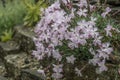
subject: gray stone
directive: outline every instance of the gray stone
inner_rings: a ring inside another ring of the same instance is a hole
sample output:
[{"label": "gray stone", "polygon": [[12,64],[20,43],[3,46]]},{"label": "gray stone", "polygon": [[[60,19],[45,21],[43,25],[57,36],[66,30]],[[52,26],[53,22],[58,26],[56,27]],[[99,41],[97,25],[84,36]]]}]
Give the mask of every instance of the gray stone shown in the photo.
[{"label": "gray stone", "polygon": [[34,30],[33,32],[33,28],[21,26],[16,26],[15,28],[15,32],[14,39],[16,42],[20,44],[21,50],[26,51],[24,52],[30,53],[30,51],[34,49],[34,44],[33,39],[35,35]]},{"label": "gray stone", "polygon": [[2,76],[0,76],[0,80],[8,80],[8,79]]},{"label": "gray stone", "polygon": [[[11,54],[6,56],[5,59],[7,68],[6,68],[8,73],[10,73],[13,78],[17,80],[19,80],[19,76],[21,75],[21,69],[28,69],[37,70],[37,66],[39,66],[39,63],[36,59],[32,58],[30,57],[32,56],[28,56],[25,52],[22,52],[18,54]],[[25,59],[28,59],[28,63],[24,62],[27,60]]]},{"label": "gray stone", "polygon": [[33,70],[25,69],[26,70],[22,70],[21,75],[21,80],[46,80],[44,76],[36,71],[37,70]]},{"label": "gray stone", "polygon": [[6,59],[5,60],[5,56],[6,56],[11,53],[11,54],[16,53],[19,51],[19,46],[17,45],[18,44],[13,41],[9,41],[5,43],[1,42],[0,43],[0,57],[2,61],[2,63],[4,63],[6,73],[7,71],[8,76],[14,76],[13,71],[11,68],[15,68],[14,67],[12,64],[8,63]]},{"label": "gray stone", "polygon": [[15,53],[15,54],[19,52],[20,46],[14,41],[8,41],[6,42],[0,42],[0,46],[2,49],[4,54],[7,53],[5,54],[10,54],[13,53],[11,54]]},{"label": "gray stone", "polygon": [[4,75],[6,72],[5,73],[5,68],[3,64],[1,62],[0,64],[0,75]]},{"label": "gray stone", "polygon": [[20,26],[16,26],[15,29],[16,32],[19,33],[24,36],[32,39],[35,35],[34,30],[33,32],[33,28],[29,27]]},{"label": "gray stone", "polygon": [[5,57],[6,65],[5,64],[8,75],[9,73],[11,78],[12,77],[16,78],[20,75],[20,71],[21,67],[24,63],[24,59],[28,56],[27,55],[26,53],[21,53],[17,54],[12,54],[8,55]]}]

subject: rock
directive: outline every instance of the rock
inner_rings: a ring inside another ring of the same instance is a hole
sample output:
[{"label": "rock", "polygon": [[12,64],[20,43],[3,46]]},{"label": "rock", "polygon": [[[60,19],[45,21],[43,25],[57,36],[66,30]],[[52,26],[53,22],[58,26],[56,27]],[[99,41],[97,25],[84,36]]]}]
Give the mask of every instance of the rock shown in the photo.
[{"label": "rock", "polygon": [[5,73],[5,68],[3,64],[1,65],[0,66],[0,75],[4,75]]},{"label": "rock", "polygon": [[33,28],[21,26],[16,26],[15,29],[16,33],[22,34],[21,35],[32,39],[35,35],[34,31],[33,33]]},{"label": "rock", "polygon": [[14,67],[14,66],[6,61],[5,56],[7,56],[9,54],[18,53],[19,49],[19,45],[16,45],[18,44],[13,41],[9,41],[5,43],[1,42],[0,43],[0,57],[2,61],[3,64],[4,62],[5,69],[7,73],[8,76],[14,76],[13,72],[12,74],[12,69],[10,69]]},{"label": "rock", "polygon": [[5,57],[6,63],[7,69],[6,67],[8,75],[11,74],[10,77],[12,77],[16,78],[20,75],[20,71],[21,67],[24,63],[24,59],[28,56],[27,55],[26,53],[21,53],[17,54],[12,54],[8,55]]},{"label": "rock", "polygon": [[[18,79],[21,74],[21,69],[29,69],[36,70],[38,65],[39,65],[39,62],[36,60],[32,58],[30,57],[32,56],[28,56],[25,52],[22,52],[18,54],[11,54],[6,56],[5,58],[7,65],[6,63],[7,68],[7,72],[10,74],[13,74],[11,75],[14,79],[18,80],[20,79]],[[30,63],[26,63],[26,59],[27,61]]]},{"label": "rock", "polygon": [[0,75],[4,75],[5,73],[5,69],[4,64],[0,58]]},{"label": "rock", "polygon": [[7,55],[8,54],[15,54],[19,52],[20,46],[18,45],[19,44],[14,41],[8,41],[6,42],[0,42],[0,47],[2,48],[3,52],[3,53]]},{"label": "rock", "polygon": [[[13,39],[10,41],[4,42],[0,42],[0,62],[4,63],[4,69],[5,69],[4,72],[7,72],[7,77],[11,77],[12,79],[13,80],[18,80],[21,78],[19,77],[21,74],[21,69],[24,69],[37,70],[39,66],[39,62],[30,55],[26,54],[27,53],[31,53],[32,49],[33,51],[35,47],[33,40],[33,38],[35,35],[32,28],[24,27],[20,26],[16,26],[14,30],[15,30],[14,32]],[[0,67],[1,70],[3,67]],[[2,70],[1,73],[3,72]],[[24,80],[26,80],[25,78]]]},{"label": "rock", "polygon": [[26,70],[22,70],[21,73],[21,80],[46,80],[44,76],[43,78],[43,75],[39,73],[35,70],[24,69]]},{"label": "rock", "polygon": [[33,39],[35,35],[35,34],[32,28],[21,26],[16,26],[15,28],[15,32],[14,39],[16,42],[20,44],[21,50],[26,51],[24,52],[30,53],[30,51],[34,49],[34,44]]},{"label": "rock", "polygon": [[6,77],[0,76],[0,80],[9,80],[5,78]]}]

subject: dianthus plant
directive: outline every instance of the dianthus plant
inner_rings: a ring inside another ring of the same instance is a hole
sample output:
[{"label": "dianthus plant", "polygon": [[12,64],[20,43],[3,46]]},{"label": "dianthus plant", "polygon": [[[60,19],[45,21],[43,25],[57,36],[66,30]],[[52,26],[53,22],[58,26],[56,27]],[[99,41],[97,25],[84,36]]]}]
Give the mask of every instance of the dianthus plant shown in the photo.
[{"label": "dianthus plant", "polygon": [[[80,55],[85,53],[86,54],[92,56],[85,61],[88,61],[88,64],[92,64],[95,66],[97,66],[96,72],[99,73],[104,72],[102,71],[107,71],[107,67],[105,65],[106,60],[109,59],[109,55],[113,52],[113,48],[112,48],[110,43],[109,40],[105,40],[105,37],[112,37],[112,31],[115,30],[110,23],[107,23],[106,27],[103,28],[102,33],[97,23],[98,18],[93,15],[93,14],[95,7],[94,5],[88,5],[86,0],[82,0],[75,4],[76,8],[70,0],[62,0],[58,1],[58,0],[50,6],[46,9],[44,10],[43,15],[41,19],[38,23],[35,29],[36,36],[34,39],[36,50],[34,50],[32,54],[41,62],[45,62],[44,63],[40,65],[44,66],[41,68],[44,70],[37,70],[45,76],[49,71],[50,73],[49,77],[50,75],[53,79],[58,80],[67,77],[64,75],[68,73],[66,71],[70,72],[69,71],[71,70],[64,70],[67,68],[65,67],[72,69],[76,76],[82,76],[82,67],[79,67],[80,57]],[[103,19],[107,17],[107,16],[111,10],[108,6],[104,11],[103,13],[98,13]],[[72,68],[69,67],[72,66]],[[81,50],[84,49],[86,50]]]}]

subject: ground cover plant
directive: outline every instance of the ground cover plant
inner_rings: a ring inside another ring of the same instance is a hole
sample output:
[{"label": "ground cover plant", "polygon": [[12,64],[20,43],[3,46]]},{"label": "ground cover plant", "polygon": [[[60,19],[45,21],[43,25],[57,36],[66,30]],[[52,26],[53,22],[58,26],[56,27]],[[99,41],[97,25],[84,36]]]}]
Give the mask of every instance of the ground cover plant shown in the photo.
[{"label": "ground cover plant", "polygon": [[[119,33],[120,33],[119,29],[119,25],[115,24],[115,21],[111,19],[109,14],[111,10],[110,8],[106,6],[100,7],[95,5],[91,5],[89,4],[89,0],[81,0],[76,2],[78,3],[74,4],[73,3],[73,2],[69,0],[56,0],[53,4],[46,9],[44,10],[43,15],[35,28],[36,38],[35,36],[34,41],[36,46],[36,50],[33,51],[32,55],[33,55],[39,60],[42,65],[38,71],[38,72],[43,74],[44,76],[49,77],[54,80],[79,80],[79,77],[85,76],[82,73],[83,71],[87,65],[91,65],[95,66],[95,72],[98,74],[102,73],[103,71],[107,71],[108,69],[105,63],[109,60],[110,56],[115,54],[118,53],[118,47],[120,47],[114,44],[118,44],[120,39]],[[80,66],[79,63],[81,62],[83,61],[87,62],[84,66]],[[72,76],[72,78],[68,78],[71,76]],[[68,74],[72,75],[68,76]],[[77,78],[75,77],[78,76]]]}]

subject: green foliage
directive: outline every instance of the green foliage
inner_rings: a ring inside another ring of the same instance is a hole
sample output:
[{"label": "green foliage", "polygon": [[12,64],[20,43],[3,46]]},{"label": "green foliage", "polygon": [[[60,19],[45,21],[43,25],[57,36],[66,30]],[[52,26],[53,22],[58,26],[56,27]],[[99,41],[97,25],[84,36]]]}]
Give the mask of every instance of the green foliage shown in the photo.
[{"label": "green foliage", "polygon": [[0,3],[0,35],[2,35],[2,33],[6,30],[12,29],[15,25],[18,25],[23,23],[23,19],[26,13],[26,9],[24,3],[23,5],[23,1],[19,0],[14,0],[11,2],[12,1],[7,1],[5,5],[7,6],[5,7],[4,8],[1,2]]},{"label": "green foliage", "polygon": [[12,39],[13,32],[11,31],[13,30],[7,30],[3,32],[3,34],[0,38],[2,42],[5,42]]},{"label": "green foliage", "polygon": [[48,5],[41,0],[39,0],[36,4],[27,0],[24,1],[24,2],[26,6],[27,10],[27,14],[24,19],[24,25],[29,26],[33,26],[38,22],[40,18],[40,14],[42,14],[42,11],[41,13],[40,8],[46,8],[47,6]]}]

